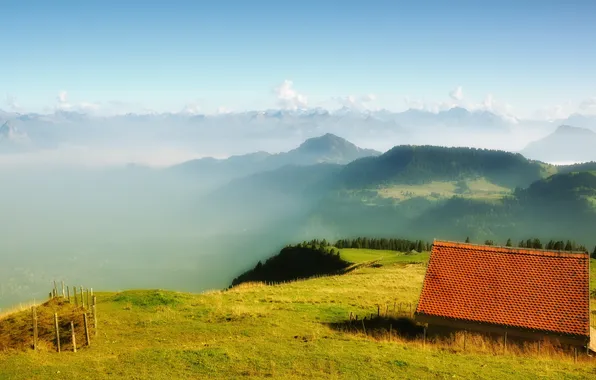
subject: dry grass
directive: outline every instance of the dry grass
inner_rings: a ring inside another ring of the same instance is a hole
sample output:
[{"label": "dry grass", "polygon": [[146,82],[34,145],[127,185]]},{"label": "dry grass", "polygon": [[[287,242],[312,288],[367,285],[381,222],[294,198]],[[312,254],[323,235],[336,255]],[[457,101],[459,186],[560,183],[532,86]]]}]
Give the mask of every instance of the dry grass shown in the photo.
[{"label": "dry grass", "polygon": [[[91,335],[93,327],[91,313],[80,308],[75,308],[74,305],[60,298],[57,298],[36,306],[39,348],[43,350],[51,346],[51,350],[55,350],[56,345],[55,334],[54,313],[58,314],[61,350],[72,350],[72,343],[70,327],[70,322],[73,321],[79,346],[85,341],[83,315],[86,311],[88,315],[88,326]],[[33,345],[33,320],[31,307],[25,308],[20,306],[19,310],[5,316],[0,322],[0,350],[16,350],[31,349]]]}]

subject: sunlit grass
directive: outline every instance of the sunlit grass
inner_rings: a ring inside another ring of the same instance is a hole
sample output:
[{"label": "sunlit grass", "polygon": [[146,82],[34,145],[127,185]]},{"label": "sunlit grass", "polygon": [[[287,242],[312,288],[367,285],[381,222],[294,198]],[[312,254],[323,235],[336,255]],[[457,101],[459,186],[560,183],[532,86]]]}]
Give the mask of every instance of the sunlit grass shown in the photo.
[{"label": "sunlit grass", "polygon": [[455,181],[433,181],[429,183],[418,185],[409,185],[403,184],[397,185],[393,185],[379,189],[377,194],[384,198],[389,198],[402,201],[416,197],[421,197],[429,199],[446,199],[455,196],[466,198],[484,200],[497,200],[501,199],[505,196],[511,194],[511,190],[490,182],[483,178],[478,179],[462,181],[466,187],[463,192],[458,191],[458,183]]},{"label": "sunlit grass", "polygon": [[259,378],[414,378],[513,378],[588,378],[596,375],[594,362],[581,355],[576,364],[571,356],[543,346],[540,353],[532,346],[522,350],[513,347],[503,354],[498,344],[480,337],[468,335],[465,352],[461,334],[451,340],[423,343],[419,340],[411,341],[394,337],[391,341],[386,331],[353,332],[334,329],[329,324],[347,322],[351,313],[364,317],[396,303],[417,303],[426,267],[425,253],[409,255],[387,251],[357,250],[342,250],[343,257],[360,263],[375,260],[382,266],[362,266],[344,275],[323,277],[272,286],[256,283],[243,284],[228,291],[213,291],[202,294],[177,293],[158,290],[137,290],[118,293],[96,293],[98,300],[99,333],[90,347],[76,353],[23,350],[0,352],[0,378],[71,379],[94,379],[109,378],[142,379],[233,378],[252,376]]}]

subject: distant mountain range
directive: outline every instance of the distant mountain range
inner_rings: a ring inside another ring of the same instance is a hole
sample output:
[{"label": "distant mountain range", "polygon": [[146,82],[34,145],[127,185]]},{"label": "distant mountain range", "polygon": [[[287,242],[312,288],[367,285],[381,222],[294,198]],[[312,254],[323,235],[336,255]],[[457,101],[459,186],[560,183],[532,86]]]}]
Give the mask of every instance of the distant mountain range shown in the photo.
[{"label": "distant mountain range", "polygon": [[565,125],[561,125],[551,134],[540,140],[531,143],[520,152],[528,158],[545,161],[556,162],[579,162],[596,161],[596,134],[593,130]]},{"label": "distant mountain range", "polygon": [[0,125],[10,120],[13,126],[29,137],[33,148],[55,148],[63,144],[89,146],[101,145],[126,147],[135,146],[174,146],[210,155],[225,156],[245,152],[247,146],[253,146],[254,150],[273,151],[284,151],[306,139],[330,133],[341,136],[360,145],[372,147],[384,151],[396,145],[410,144],[421,145],[467,146],[518,151],[531,141],[544,136],[556,129],[560,123],[596,130],[596,116],[571,115],[568,120],[546,121],[523,120],[486,111],[470,111],[464,108],[456,107],[435,113],[423,110],[412,109],[402,112],[361,110],[346,107],[335,111],[318,108],[302,110],[272,110],[206,115],[184,113],[132,114],[104,117],[74,112],[59,111],[49,114],[22,114],[0,111]]},{"label": "distant mountain range", "polygon": [[[251,174],[237,177],[208,194],[200,207],[191,211],[212,220],[225,220],[218,228],[229,228],[234,231],[287,227],[294,231],[296,238],[318,236],[330,238],[341,236],[408,236],[427,239],[440,238],[462,240],[468,235],[476,240],[489,239],[523,238],[529,236],[571,238],[590,244],[596,244],[591,230],[596,223],[596,206],[595,163],[565,166],[556,166],[528,159],[521,155],[509,152],[468,148],[451,148],[428,146],[397,146],[383,154],[376,152],[347,163],[327,163],[297,166],[291,164],[265,170]],[[299,149],[331,141],[354,149],[350,144],[334,136],[324,136],[302,145]]]},{"label": "distant mountain range", "polygon": [[233,179],[250,175],[255,173],[273,170],[289,165],[298,166],[312,165],[322,163],[343,165],[363,157],[377,156],[382,153],[371,149],[363,149],[338,136],[328,133],[322,136],[308,139],[296,148],[286,152],[275,154],[264,152],[259,152],[243,155],[233,156],[226,159],[204,158],[190,161],[165,169],[170,174],[182,176],[188,179],[199,179],[212,185],[222,184]]}]

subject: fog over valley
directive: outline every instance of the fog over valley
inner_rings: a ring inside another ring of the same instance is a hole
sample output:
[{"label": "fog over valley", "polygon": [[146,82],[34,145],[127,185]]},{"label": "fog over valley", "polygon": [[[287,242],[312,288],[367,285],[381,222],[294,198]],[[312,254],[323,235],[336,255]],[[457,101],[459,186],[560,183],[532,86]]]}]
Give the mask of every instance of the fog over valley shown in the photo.
[{"label": "fog over valley", "polygon": [[[72,112],[57,112],[44,115],[1,112],[0,120],[0,308],[47,297],[48,284],[55,279],[105,290],[136,288],[159,288],[194,291],[226,287],[233,278],[290,242],[319,238],[334,239],[362,235],[432,239],[438,237],[461,239],[469,235],[479,238],[520,237],[539,231],[525,231],[514,237],[519,225],[532,222],[519,219],[515,210],[534,206],[528,199],[534,195],[516,194],[520,203],[501,209],[510,224],[496,229],[489,220],[496,211],[486,212],[482,203],[471,203],[455,212],[453,203],[504,197],[552,174],[570,172],[572,167],[537,164],[513,153],[522,151],[528,158],[563,165],[596,160],[595,151],[552,149],[558,138],[567,145],[582,144],[596,131],[596,117],[584,117],[581,128],[559,127],[573,120],[539,121],[506,118],[490,112],[453,108],[436,113],[414,109],[404,112],[314,109],[235,113],[219,115],[155,114],[102,117]],[[431,147],[476,147],[502,151],[442,149],[432,151]],[[580,229],[574,231],[578,239],[588,236]],[[458,219],[457,227],[444,229]],[[440,166],[449,161],[453,170]],[[427,223],[428,217],[443,222]]]}]

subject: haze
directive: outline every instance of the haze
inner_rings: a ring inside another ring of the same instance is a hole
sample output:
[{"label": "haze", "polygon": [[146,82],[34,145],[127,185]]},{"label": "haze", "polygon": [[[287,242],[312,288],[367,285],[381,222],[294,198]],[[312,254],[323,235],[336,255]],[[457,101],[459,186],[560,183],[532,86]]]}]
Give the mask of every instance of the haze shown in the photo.
[{"label": "haze", "polygon": [[[439,1],[430,6],[373,2],[365,11],[307,1],[293,7],[267,2],[229,5],[185,3],[186,12],[173,14],[161,6],[139,8],[124,4],[113,9],[95,4],[5,4],[0,7],[0,43],[6,56],[0,62],[0,257],[0,311],[16,303],[45,298],[50,281],[61,280],[98,289],[158,288],[194,291],[226,287],[235,276],[290,242],[319,238],[338,239],[367,230],[365,221],[351,225],[330,222],[315,211],[340,190],[338,175],[348,163],[373,157],[401,145],[487,148],[523,154],[528,159],[563,165],[596,160],[596,76],[596,54],[590,47],[596,28],[590,15],[596,14],[593,3],[576,4],[572,15],[564,3],[545,11],[531,1],[496,9],[496,5],[469,5],[463,15]],[[426,204],[403,213],[420,216],[428,209]],[[415,237],[432,239],[437,230],[428,230]],[[395,238],[408,230],[395,227]],[[487,228],[477,236],[490,236],[493,231]],[[377,188],[367,183],[359,192]]]}]

